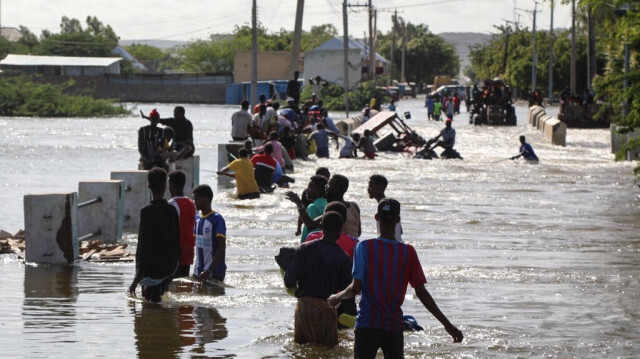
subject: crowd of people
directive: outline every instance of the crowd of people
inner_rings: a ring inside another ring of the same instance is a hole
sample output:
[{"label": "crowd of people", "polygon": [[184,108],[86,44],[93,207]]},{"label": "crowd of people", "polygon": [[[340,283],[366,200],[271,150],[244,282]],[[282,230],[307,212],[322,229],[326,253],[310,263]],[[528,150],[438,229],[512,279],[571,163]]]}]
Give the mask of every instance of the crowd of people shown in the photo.
[{"label": "crowd of people", "polygon": [[[285,193],[285,198],[295,204],[303,228],[300,232],[300,245],[290,250],[287,258],[276,258],[283,271],[284,284],[297,298],[294,320],[294,341],[330,347],[338,345],[338,329],[355,327],[354,353],[356,357],[373,358],[380,348],[386,357],[401,357],[403,352],[403,333],[406,319],[401,308],[408,284],[412,285],[425,308],[439,321],[456,342],[462,341],[463,335],[440,310],[425,287],[426,280],[415,250],[411,245],[403,242],[399,202],[385,196],[388,180],[382,175],[371,175],[367,190],[369,197],[377,201],[378,209],[374,216],[377,224],[378,237],[362,240],[362,213],[357,203],[344,199],[349,187],[349,178],[340,174],[331,174],[327,168],[319,168],[301,195],[291,191]],[[186,177],[181,171],[166,172],[163,168],[155,167],[148,171],[147,179],[153,200],[141,210],[135,272],[129,291],[134,296],[139,285],[143,299],[159,303],[174,278],[191,276],[202,285],[223,285],[226,272],[226,224],[222,215],[212,209],[213,191],[208,185],[199,185],[193,191],[193,201],[183,193]],[[249,162],[246,149],[241,149],[243,156],[237,161]],[[164,197],[167,184],[172,198],[168,202]],[[361,298],[358,306],[354,299],[359,293]]]},{"label": "crowd of people", "polygon": [[[403,331],[418,327],[414,319],[403,315],[402,307],[408,284],[414,288],[416,296],[456,342],[462,341],[463,335],[440,310],[426,288],[426,279],[415,249],[403,240],[399,201],[385,196],[388,180],[378,173],[369,178],[367,194],[377,202],[377,212],[367,216],[375,218],[378,236],[367,239],[361,238],[364,215],[357,203],[345,199],[350,180],[342,174],[331,174],[327,168],[321,166],[301,194],[288,190],[283,197],[295,205],[298,217],[299,246],[282,249],[276,260],[282,271],[285,289],[297,298],[294,320],[294,341],[331,347],[338,345],[338,329],[355,327],[354,356],[372,359],[380,348],[386,357],[403,357]],[[148,170],[148,184],[153,200],[141,210],[135,276],[128,290],[134,296],[138,285],[142,287],[141,294],[147,301],[160,302],[173,278],[190,277],[204,285],[223,285],[226,272],[226,225],[223,216],[212,209],[213,191],[208,185],[199,185],[193,190],[192,199],[182,191],[187,177],[180,171],[166,172],[167,163],[194,154],[192,123],[184,117],[184,108],[176,106],[173,119],[161,119],[155,108],[148,116],[142,115],[151,122],[139,130],[140,167]],[[353,157],[359,147],[368,158],[375,158],[375,148],[367,130],[362,136],[347,137],[325,127],[335,126],[318,104],[310,106],[306,116],[298,117],[294,100],[279,113],[277,103],[259,104],[251,115],[248,102],[242,101],[240,110],[232,115],[232,138],[236,141],[244,141],[235,158],[217,174],[235,177],[238,199],[253,199],[272,191],[275,185],[285,186],[291,180],[284,172],[293,169],[292,159],[303,158],[297,135],[302,135],[309,156],[309,142],[315,142],[316,157],[328,157],[330,139],[343,139],[345,143],[339,158]],[[452,119],[448,118],[444,129],[430,143],[453,151],[456,131],[451,127]],[[531,146],[522,135],[519,154],[510,159],[522,157],[530,161],[539,160]],[[269,133],[268,137],[255,138],[251,134],[251,127],[260,127],[260,133]],[[171,200],[163,199],[168,184]],[[454,98],[447,102],[455,110]],[[313,128],[305,136],[302,128]],[[152,157],[151,147],[160,149]],[[360,294],[359,304],[353,298]]]}]

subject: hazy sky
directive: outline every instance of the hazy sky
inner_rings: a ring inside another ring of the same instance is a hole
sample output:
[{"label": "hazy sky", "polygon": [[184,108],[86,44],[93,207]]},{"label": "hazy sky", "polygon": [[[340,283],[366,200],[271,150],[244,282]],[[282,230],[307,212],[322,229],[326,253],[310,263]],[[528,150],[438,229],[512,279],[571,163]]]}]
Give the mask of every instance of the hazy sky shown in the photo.
[{"label": "hazy sky", "polygon": [[[251,24],[251,0],[177,0],[171,1],[163,0],[0,0],[0,20],[3,27],[24,25],[38,36],[44,28],[58,33],[61,16],[78,18],[83,24],[87,15],[96,16],[104,23],[111,25],[120,39],[150,39],[187,40],[205,38],[212,33],[230,33],[236,25]],[[396,8],[399,16],[410,22],[427,24],[433,33],[450,32],[473,32],[494,33],[494,25],[519,19],[521,27],[532,27],[531,13],[522,10],[533,10],[535,1],[529,0],[372,0],[374,7],[378,8],[378,29],[383,32],[391,30],[391,14]],[[258,0],[258,19],[271,33],[283,28],[289,30],[294,28],[296,0]],[[313,25],[332,23],[342,34],[342,0],[306,0],[303,27],[306,31]],[[362,7],[351,7],[348,15],[350,36],[361,37],[368,28],[367,11]],[[568,28],[570,24],[570,10],[568,6],[559,4],[555,7],[554,28]],[[550,22],[549,0],[538,5],[537,29],[548,29]],[[359,0],[359,4],[365,4],[368,0]],[[357,0],[352,0],[349,4],[358,4]],[[514,7],[522,9],[514,13]]]}]

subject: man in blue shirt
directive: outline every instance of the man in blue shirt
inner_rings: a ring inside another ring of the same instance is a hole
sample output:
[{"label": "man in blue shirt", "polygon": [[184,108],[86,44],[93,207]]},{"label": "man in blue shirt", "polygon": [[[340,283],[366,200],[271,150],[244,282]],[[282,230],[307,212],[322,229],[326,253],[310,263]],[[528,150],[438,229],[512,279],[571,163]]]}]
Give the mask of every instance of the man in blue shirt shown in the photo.
[{"label": "man in blue shirt", "polygon": [[309,140],[310,141],[315,139],[317,148],[316,156],[319,158],[329,158],[329,136],[333,136],[336,141],[336,145],[338,144],[336,132],[325,130],[323,123],[317,123],[317,131],[315,131],[310,135]]},{"label": "man in blue shirt", "polygon": [[538,162],[539,160],[530,144],[526,143],[526,139],[524,135],[523,135],[519,137],[521,145],[521,146],[519,150],[521,152],[517,155],[510,158],[513,160],[516,159],[522,156],[525,160]]}]

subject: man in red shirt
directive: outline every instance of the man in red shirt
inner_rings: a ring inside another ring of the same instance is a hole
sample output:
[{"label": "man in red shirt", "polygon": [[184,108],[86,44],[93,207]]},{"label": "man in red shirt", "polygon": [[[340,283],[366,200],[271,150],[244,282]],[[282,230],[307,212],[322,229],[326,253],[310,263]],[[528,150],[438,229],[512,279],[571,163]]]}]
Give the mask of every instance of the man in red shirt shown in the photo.
[{"label": "man in red shirt", "polygon": [[174,277],[187,277],[190,273],[190,266],[193,262],[194,254],[195,239],[193,234],[196,212],[194,202],[189,198],[185,196],[183,190],[186,180],[185,174],[180,171],[174,171],[169,174],[169,190],[172,197],[169,203],[175,207],[178,213],[179,218],[180,238],[181,254],[178,268]]},{"label": "man in red shirt", "polygon": [[273,173],[276,167],[276,160],[272,157],[273,149],[273,145],[270,142],[263,147],[264,153],[255,155],[250,160],[254,167],[254,172],[255,178],[261,193],[268,193],[273,192],[272,179]]}]

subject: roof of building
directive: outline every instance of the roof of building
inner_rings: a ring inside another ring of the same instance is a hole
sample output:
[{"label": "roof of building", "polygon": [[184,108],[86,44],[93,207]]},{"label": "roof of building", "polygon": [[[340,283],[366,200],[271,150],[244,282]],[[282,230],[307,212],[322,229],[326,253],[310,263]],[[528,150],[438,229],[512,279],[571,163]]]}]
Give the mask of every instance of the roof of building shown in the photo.
[{"label": "roof of building", "polygon": [[82,57],[60,56],[45,56],[23,55],[10,54],[0,61],[0,65],[27,66],[84,66],[107,67],[123,59],[119,57]]},{"label": "roof of building", "polygon": [[14,27],[3,27],[1,28],[0,29],[0,35],[9,41],[15,42],[21,39],[23,36],[19,29]]},{"label": "roof of building", "polygon": [[[313,49],[308,51],[343,51],[344,43],[342,39],[338,38],[333,38]],[[357,40],[349,39],[349,49],[355,49],[363,51],[363,57],[368,50],[368,46]],[[383,56],[376,52],[376,60],[385,63],[389,63]]]}]

